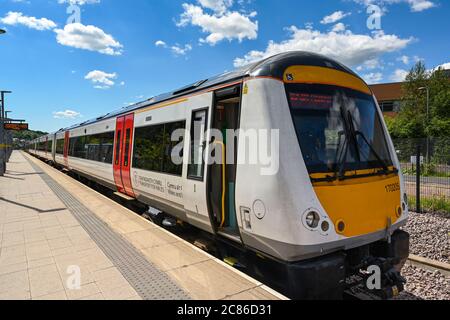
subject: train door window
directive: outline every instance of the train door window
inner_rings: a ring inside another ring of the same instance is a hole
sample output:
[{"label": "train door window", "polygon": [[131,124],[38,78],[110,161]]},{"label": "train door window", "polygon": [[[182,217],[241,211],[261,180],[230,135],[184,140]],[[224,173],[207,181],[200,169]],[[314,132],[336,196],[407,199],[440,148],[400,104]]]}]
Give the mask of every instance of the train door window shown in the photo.
[{"label": "train door window", "polygon": [[192,137],[190,149],[190,158],[188,168],[188,178],[203,181],[204,177],[204,151],[206,144],[206,135],[208,114],[207,110],[201,110],[199,111],[194,111],[192,115],[191,130],[191,137]]},{"label": "train door window", "polygon": [[115,156],[115,165],[119,165],[120,157],[120,152],[121,134],[121,130],[118,130],[116,138]]},{"label": "train door window", "polygon": [[129,152],[130,146],[131,130],[129,127],[127,130],[126,128],[125,145],[124,163],[125,168],[126,167],[128,167],[129,161]]}]

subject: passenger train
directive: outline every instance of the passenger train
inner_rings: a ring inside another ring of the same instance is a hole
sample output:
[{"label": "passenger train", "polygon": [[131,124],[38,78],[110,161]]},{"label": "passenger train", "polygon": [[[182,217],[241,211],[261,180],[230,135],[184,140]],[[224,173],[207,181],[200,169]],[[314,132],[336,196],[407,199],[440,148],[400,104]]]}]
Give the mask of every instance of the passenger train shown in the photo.
[{"label": "passenger train", "polygon": [[[342,299],[349,278],[355,275],[369,276],[365,271],[370,266],[380,267],[382,287],[374,289],[380,295],[388,299],[403,290],[404,281],[400,273],[409,253],[409,235],[402,230],[408,219],[408,203],[399,162],[377,101],[369,87],[360,77],[340,63],[320,55],[304,52],[290,52],[273,56],[238,70],[200,81],[185,87],[39,138],[28,146],[29,153],[44,159],[148,206],[153,216],[161,215],[193,226],[209,234],[219,246],[222,258],[231,258],[260,278],[271,278],[274,287],[293,299]],[[271,158],[278,163],[277,170],[267,174],[267,162],[236,161],[244,153],[251,153],[254,143],[248,143],[252,133],[265,131],[277,132],[269,148]],[[237,134],[231,138],[213,137],[212,128],[222,133],[233,129]],[[174,143],[172,132],[185,132],[184,136]],[[181,161],[175,162],[173,154],[178,154]],[[226,161],[209,161],[212,156]]]}]

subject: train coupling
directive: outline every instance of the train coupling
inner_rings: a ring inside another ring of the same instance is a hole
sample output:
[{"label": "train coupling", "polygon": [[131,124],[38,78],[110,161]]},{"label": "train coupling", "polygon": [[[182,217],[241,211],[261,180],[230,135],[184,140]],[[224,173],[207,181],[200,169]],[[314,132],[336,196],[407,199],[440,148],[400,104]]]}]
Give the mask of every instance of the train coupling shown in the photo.
[{"label": "train coupling", "polygon": [[[371,274],[366,280],[367,286],[371,289],[371,293],[379,297],[384,300],[392,299],[397,296],[404,291],[404,287],[407,281],[399,272],[396,267],[398,263],[398,259],[394,258],[373,258],[368,262],[370,266],[377,268],[380,274]],[[379,275],[380,279],[375,278]]]}]

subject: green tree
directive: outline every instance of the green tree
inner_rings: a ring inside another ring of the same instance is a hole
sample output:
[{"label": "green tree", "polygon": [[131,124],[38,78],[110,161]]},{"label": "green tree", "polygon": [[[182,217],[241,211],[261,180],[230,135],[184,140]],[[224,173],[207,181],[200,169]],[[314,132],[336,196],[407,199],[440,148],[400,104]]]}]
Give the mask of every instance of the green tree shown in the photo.
[{"label": "green tree", "polygon": [[[410,71],[403,86],[403,91],[402,106],[399,114],[396,118],[386,119],[387,124],[391,134],[395,138],[413,138],[436,137],[450,137],[450,82],[445,70],[440,69],[431,71],[427,71],[425,64],[419,61]],[[427,92],[422,88],[428,88],[430,96],[428,116],[427,113]]]},{"label": "green tree", "polygon": [[29,130],[25,131],[14,131],[13,134],[13,138],[15,138],[21,140],[30,141],[40,137],[47,134],[47,133],[39,131],[36,131]]}]

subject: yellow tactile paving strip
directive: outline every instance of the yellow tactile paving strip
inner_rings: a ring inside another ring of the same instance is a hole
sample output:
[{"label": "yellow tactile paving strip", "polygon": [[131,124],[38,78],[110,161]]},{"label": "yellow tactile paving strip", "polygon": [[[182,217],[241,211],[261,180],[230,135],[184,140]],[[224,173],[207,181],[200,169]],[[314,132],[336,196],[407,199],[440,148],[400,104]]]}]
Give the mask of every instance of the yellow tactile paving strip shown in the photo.
[{"label": "yellow tactile paving strip", "polygon": [[152,263],[167,274],[194,299],[233,299],[256,300],[285,299],[284,297],[244,274],[232,268],[174,235],[144,219],[113,201],[65,175],[51,167],[28,155],[24,155],[36,164],[46,173],[58,183],[68,190],[88,208],[112,228],[116,232],[121,234],[134,246]]}]

